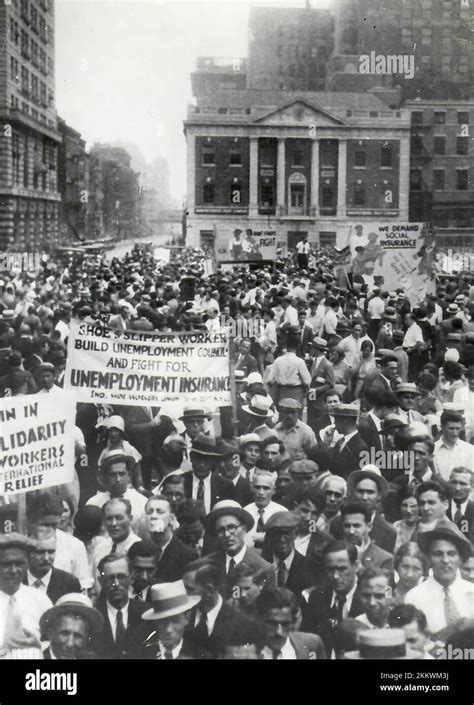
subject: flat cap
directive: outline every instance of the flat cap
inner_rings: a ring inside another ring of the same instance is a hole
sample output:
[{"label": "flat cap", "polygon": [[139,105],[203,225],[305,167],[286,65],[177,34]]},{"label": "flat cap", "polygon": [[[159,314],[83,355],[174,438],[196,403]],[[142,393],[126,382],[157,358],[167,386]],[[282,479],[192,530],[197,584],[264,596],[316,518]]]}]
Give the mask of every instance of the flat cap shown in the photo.
[{"label": "flat cap", "polygon": [[0,549],[17,548],[21,548],[27,550],[29,550],[35,546],[35,543],[22,534],[15,532],[9,532],[11,533],[0,534]]},{"label": "flat cap", "polygon": [[295,399],[291,398],[284,398],[279,401],[277,405],[278,409],[293,411],[299,411],[303,409],[303,405]]},{"label": "flat cap", "polygon": [[313,475],[319,471],[319,467],[316,463],[312,461],[307,459],[295,461],[289,466],[289,473],[292,475],[299,475],[308,477]]},{"label": "flat cap", "polygon": [[280,511],[273,514],[266,522],[265,527],[266,532],[274,530],[277,531],[288,531],[296,529],[299,524],[299,517],[295,513],[288,511]]}]

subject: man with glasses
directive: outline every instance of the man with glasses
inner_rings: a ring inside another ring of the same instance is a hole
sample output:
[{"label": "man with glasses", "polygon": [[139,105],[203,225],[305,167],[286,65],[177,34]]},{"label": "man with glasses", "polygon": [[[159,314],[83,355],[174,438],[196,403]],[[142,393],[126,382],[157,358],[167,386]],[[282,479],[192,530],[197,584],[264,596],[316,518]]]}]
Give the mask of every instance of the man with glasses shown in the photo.
[{"label": "man with glasses", "polygon": [[230,500],[224,500],[216,505],[206,519],[206,530],[217,539],[219,550],[209,555],[209,559],[219,567],[219,591],[225,600],[232,597],[232,588],[235,583],[233,573],[237,565],[244,563],[258,569],[266,570],[267,578],[271,584],[275,584],[275,573],[273,567],[259,556],[256,550],[247,546],[246,541],[247,532],[253,528],[254,520],[248,512],[241,508],[237,502]]}]

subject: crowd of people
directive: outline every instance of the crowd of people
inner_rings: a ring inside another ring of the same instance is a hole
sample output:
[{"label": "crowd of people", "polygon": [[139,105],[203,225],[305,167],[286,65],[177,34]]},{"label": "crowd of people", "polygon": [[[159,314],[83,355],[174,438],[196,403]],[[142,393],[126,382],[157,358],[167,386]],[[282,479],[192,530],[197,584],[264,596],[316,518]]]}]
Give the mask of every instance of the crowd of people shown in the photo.
[{"label": "crowd of people", "polygon": [[387,292],[382,280],[365,282],[341,276],[333,253],[304,243],[297,251],[270,264],[239,264],[209,273],[207,252],[189,247],[173,251],[169,263],[155,262],[151,247],[139,245],[122,259],[79,255],[43,256],[40,272],[3,272],[0,282],[0,397],[53,393],[60,397],[64,385],[70,321],[99,322],[121,332],[229,331],[233,415],[187,403],[177,418],[163,414],[159,407],[77,403],[74,481],[26,494],[26,510],[17,495],[0,497],[0,646],[4,658],[85,659],[224,659],[443,658],[449,645],[468,649],[474,638],[474,288],[468,275],[438,278],[436,292],[413,307],[402,289]]}]

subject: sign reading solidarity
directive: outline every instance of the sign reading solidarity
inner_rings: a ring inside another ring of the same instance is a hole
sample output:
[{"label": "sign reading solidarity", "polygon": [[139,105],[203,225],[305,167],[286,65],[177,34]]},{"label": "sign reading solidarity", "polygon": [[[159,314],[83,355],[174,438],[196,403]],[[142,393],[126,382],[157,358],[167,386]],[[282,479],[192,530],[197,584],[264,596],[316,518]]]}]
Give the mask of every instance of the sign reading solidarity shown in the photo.
[{"label": "sign reading solidarity", "polygon": [[74,395],[64,392],[14,397],[0,399],[0,495],[7,496],[50,487],[71,482],[74,474],[74,430],[76,409]]},{"label": "sign reading solidarity", "polygon": [[68,345],[68,353],[65,377],[65,389],[75,390],[77,401],[140,406],[173,406],[179,409],[183,404],[200,403],[212,410],[231,403],[228,342],[225,332],[153,333],[116,331],[102,325],[82,324],[71,324]]}]

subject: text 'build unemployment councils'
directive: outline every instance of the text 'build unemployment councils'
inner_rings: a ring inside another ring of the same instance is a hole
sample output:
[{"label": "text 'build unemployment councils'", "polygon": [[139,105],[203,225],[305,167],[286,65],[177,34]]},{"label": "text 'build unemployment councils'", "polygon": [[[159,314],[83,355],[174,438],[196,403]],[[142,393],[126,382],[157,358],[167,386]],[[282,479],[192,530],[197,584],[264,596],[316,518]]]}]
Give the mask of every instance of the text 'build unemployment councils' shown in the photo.
[{"label": "text 'build unemployment councils'", "polygon": [[225,333],[209,333],[205,332],[160,334],[136,332],[121,332],[104,327],[82,323],[72,325],[68,343],[69,347],[64,387],[75,391],[77,401],[85,402],[136,405],[187,404],[197,402],[204,404],[211,409],[230,404],[229,356],[228,343]]},{"label": "text 'build unemployment councils'", "polygon": [[0,399],[0,496],[12,495],[27,491],[47,488],[72,481],[74,469],[74,430],[76,409],[74,395],[63,391],[31,397],[6,398]]}]

